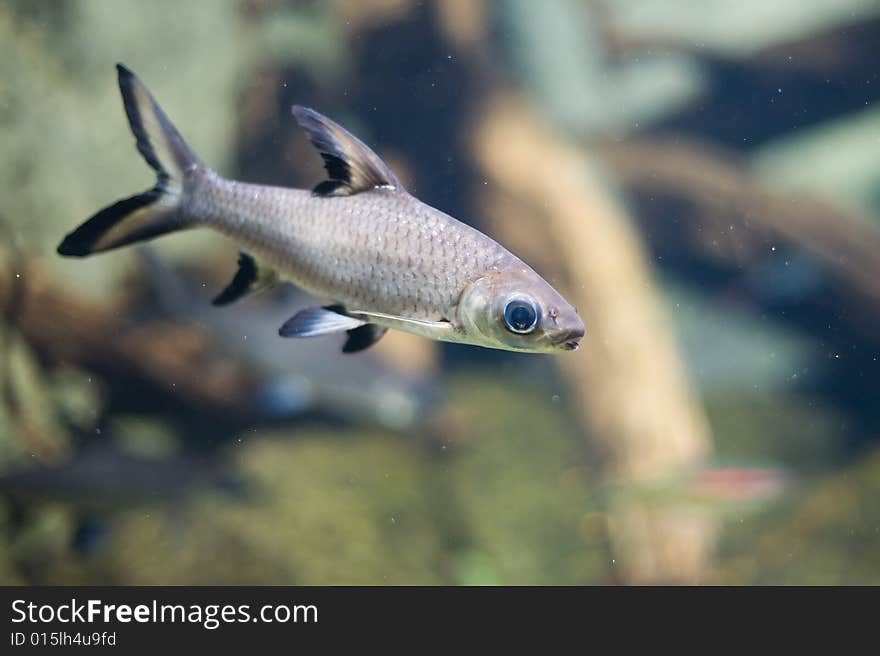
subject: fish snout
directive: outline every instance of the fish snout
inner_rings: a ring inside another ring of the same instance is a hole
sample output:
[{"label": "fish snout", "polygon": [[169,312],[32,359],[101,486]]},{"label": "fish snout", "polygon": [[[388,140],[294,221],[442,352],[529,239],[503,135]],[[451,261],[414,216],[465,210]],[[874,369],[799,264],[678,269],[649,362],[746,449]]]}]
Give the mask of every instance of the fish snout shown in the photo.
[{"label": "fish snout", "polygon": [[576,317],[576,323],[572,326],[561,329],[558,333],[554,341],[562,350],[566,350],[573,351],[578,349],[580,341],[584,336],[585,332],[585,327],[582,321]]}]

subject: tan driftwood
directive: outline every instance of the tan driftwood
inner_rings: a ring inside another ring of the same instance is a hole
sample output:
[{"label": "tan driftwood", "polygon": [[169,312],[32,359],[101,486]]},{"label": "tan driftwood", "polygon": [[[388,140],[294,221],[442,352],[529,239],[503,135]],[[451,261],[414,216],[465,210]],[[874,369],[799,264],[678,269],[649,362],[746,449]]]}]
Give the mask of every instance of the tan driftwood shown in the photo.
[{"label": "tan driftwood", "polygon": [[770,254],[772,248],[786,247],[811,254],[835,277],[846,304],[860,309],[841,318],[868,339],[877,340],[876,326],[880,316],[880,227],[873,219],[805,195],[769,190],[734,158],[715,148],[693,142],[643,138],[631,138],[623,141],[598,143],[595,149],[630,193],[645,198],[678,200],[685,211],[676,214],[676,239],[707,258],[730,264],[742,265]]},{"label": "tan driftwood", "polygon": [[[548,130],[524,100],[509,94],[496,94],[486,105],[474,133],[476,157],[488,181],[482,207],[492,223],[493,232],[552,278],[580,310],[588,330],[580,351],[557,359],[566,374],[590,432],[604,453],[610,478],[618,483],[654,480],[702,464],[711,449],[709,430],[699,400],[690,384],[638,236],[625,213],[607,191],[581,150]],[[609,524],[617,568],[624,582],[699,581],[707,574],[715,536],[714,520],[679,508],[651,506],[644,501],[611,499]]]},{"label": "tan driftwood", "polygon": [[147,327],[127,326],[119,314],[105,306],[96,304],[50,282],[38,265],[31,264],[15,272],[6,267],[0,268],[0,309],[6,321],[17,329],[42,360],[50,365],[66,363],[98,373],[115,390],[145,390],[200,412],[222,417],[244,415],[248,413],[251,383],[248,373],[240,366],[223,359],[212,357],[210,339],[197,328],[150,323]]}]

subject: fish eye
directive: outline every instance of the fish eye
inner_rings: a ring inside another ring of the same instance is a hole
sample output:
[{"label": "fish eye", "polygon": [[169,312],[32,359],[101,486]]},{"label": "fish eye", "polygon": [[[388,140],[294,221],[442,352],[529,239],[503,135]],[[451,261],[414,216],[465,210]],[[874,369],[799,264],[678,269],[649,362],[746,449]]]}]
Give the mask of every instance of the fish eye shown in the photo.
[{"label": "fish eye", "polygon": [[540,313],[536,302],[528,298],[516,298],[509,301],[505,307],[504,312],[504,320],[507,327],[510,331],[520,334],[526,334],[532,332],[537,327]]}]

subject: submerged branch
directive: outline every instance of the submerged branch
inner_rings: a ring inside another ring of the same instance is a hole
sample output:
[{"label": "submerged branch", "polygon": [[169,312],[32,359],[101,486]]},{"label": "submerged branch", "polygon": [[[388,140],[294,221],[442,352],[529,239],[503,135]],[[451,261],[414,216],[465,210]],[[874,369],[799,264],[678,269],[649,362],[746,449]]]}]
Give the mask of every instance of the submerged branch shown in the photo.
[{"label": "submerged branch", "polygon": [[652,208],[663,207],[662,202],[669,201],[676,212],[667,218],[676,222],[676,230],[652,228],[657,212],[649,211],[646,228],[656,239],[676,240],[675,250],[687,248],[708,260],[740,267],[768,256],[774,247],[785,247],[808,253],[822,263],[835,279],[836,301],[859,308],[859,312],[841,313],[839,320],[848,322],[856,332],[874,342],[877,338],[876,326],[880,317],[880,226],[870,218],[803,195],[787,194],[770,190],[752,176],[746,168],[717,150],[696,143],[644,138],[634,138],[621,142],[605,142],[598,145],[598,153],[610,165],[617,177],[634,197]]},{"label": "submerged branch", "polygon": [[[587,325],[587,336],[579,353],[558,357],[588,428],[605,456],[609,477],[620,483],[653,480],[702,465],[712,448],[709,429],[699,400],[688,379],[673,333],[663,310],[641,242],[625,214],[598,179],[580,149],[548,131],[532,110],[519,98],[498,94],[489,102],[475,131],[475,153],[491,185],[482,206],[493,223],[493,231],[516,251],[537,264],[577,307]],[[712,518],[683,512],[677,508],[652,508],[640,503],[611,500],[609,525],[622,579],[628,582],[696,582],[706,577],[714,544],[715,526]]]},{"label": "submerged branch", "polygon": [[251,384],[250,377],[242,365],[213,357],[210,339],[198,328],[156,324],[143,327],[127,325],[118,313],[80,297],[50,282],[39,265],[30,262],[23,270],[11,275],[7,269],[0,271],[0,307],[10,323],[18,330],[43,361],[49,365],[68,364],[94,372],[105,379],[113,395],[137,404],[136,396],[151,406],[159,404],[168,409],[179,409],[217,417],[243,417],[249,413]]}]

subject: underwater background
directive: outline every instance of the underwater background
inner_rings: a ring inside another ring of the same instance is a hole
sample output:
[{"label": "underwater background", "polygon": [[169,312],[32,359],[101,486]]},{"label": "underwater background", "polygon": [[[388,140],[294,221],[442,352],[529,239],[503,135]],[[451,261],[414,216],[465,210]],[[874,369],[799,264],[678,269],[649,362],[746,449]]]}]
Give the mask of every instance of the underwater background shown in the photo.
[{"label": "underwater background", "polygon": [[[4,1],[0,12],[0,584],[879,584],[880,570],[880,7],[874,0],[626,0],[374,0]],[[367,353],[342,355],[338,339],[281,340],[276,329],[309,299],[287,286],[217,309],[209,303],[235,272],[236,246],[204,230],[84,260],[61,259],[54,251],[63,236],[99,208],[151,186],[154,176],[136,153],[115,82],[116,61],[135,70],[203,160],[228,178],[307,188],[324,178],[320,161],[290,114],[293,103],[310,106],[338,121],[376,149],[414,196],[484,231],[522,257],[576,305],[588,328],[579,352],[552,356],[516,354],[434,342],[393,332]]]}]

